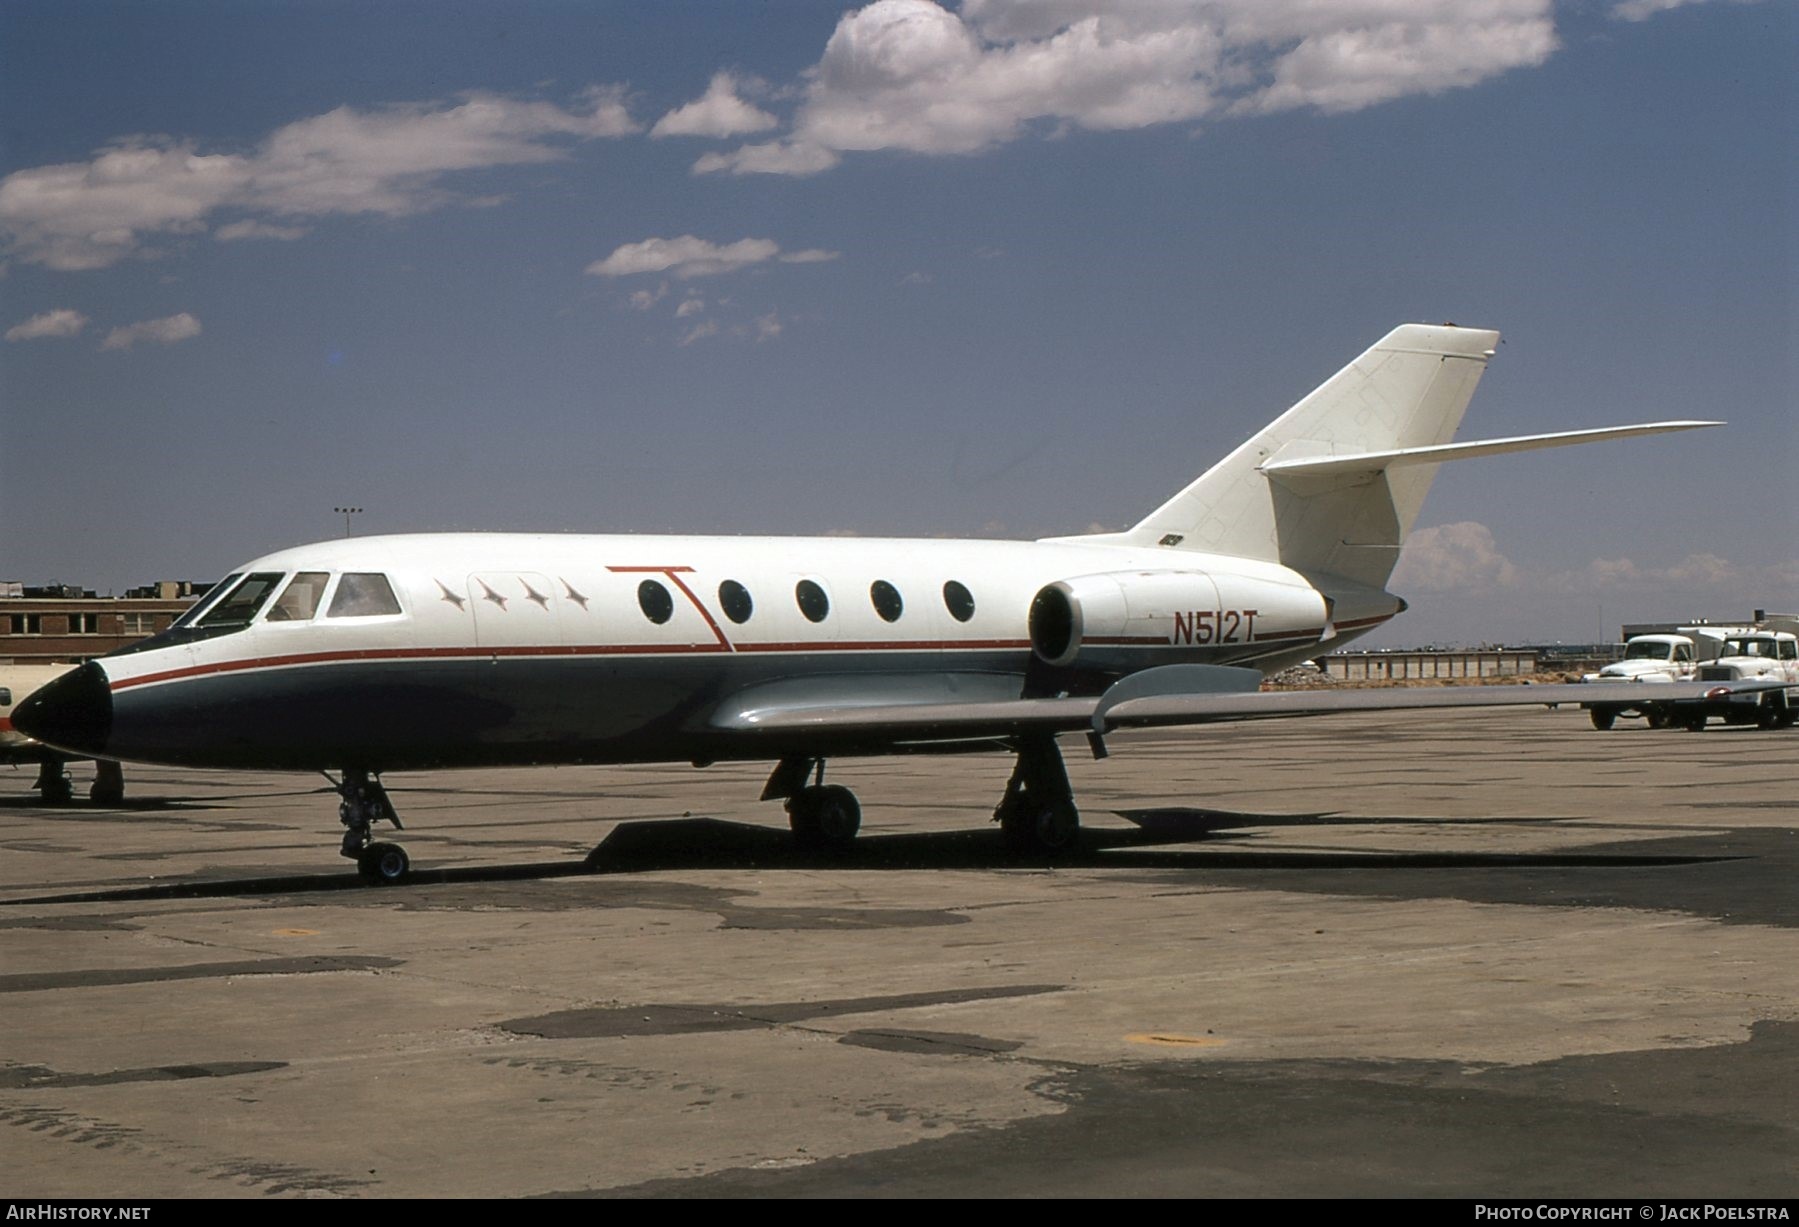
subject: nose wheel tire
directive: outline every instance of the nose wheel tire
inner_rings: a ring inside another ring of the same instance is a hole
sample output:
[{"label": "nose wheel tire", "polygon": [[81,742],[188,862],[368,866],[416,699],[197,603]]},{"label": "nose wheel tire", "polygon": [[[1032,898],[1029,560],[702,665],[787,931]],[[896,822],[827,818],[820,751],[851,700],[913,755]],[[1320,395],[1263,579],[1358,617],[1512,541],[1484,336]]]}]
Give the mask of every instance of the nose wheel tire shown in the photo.
[{"label": "nose wheel tire", "polygon": [[358,871],[365,880],[378,885],[394,884],[404,879],[409,869],[409,857],[401,845],[376,841],[366,846],[357,857]]}]

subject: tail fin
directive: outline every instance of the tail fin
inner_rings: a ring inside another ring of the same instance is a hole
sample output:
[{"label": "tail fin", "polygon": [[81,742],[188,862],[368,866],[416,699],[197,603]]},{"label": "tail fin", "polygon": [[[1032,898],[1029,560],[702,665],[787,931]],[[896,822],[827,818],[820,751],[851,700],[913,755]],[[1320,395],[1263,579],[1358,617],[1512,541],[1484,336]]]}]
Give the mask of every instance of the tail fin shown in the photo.
[{"label": "tail fin", "polygon": [[1304,573],[1327,573],[1378,589],[1384,587],[1437,469],[1435,463],[1367,467],[1279,465],[1285,462],[1356,456],[1447,444],[1451,441],[1500,335],[1495,331],[1409,324],[1397,328],[1117,540],[1278,561]]}]

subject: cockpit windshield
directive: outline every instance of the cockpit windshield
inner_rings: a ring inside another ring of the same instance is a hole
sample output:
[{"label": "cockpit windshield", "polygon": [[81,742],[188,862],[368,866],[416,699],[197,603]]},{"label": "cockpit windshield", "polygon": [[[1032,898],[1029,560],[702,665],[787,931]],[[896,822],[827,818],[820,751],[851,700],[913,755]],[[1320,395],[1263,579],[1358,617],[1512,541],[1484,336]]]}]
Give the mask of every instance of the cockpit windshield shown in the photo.
[{"label": "cockpit windshield", "polygon": [[203,628],[237,628],[250,623],[283,579],[283,573],[277,572],[251,573],[242,580],[220,601],[199,618],[194,625]]},{"label": "cockpit windshield", "polygon": [[231,573],[216,583],[209,591],[186,610],[181,616],[174,620],[169,629],[180,629],[191,625],[204,613],[219,601],[226,593],[230,591],[241,577],[242,573]]}]

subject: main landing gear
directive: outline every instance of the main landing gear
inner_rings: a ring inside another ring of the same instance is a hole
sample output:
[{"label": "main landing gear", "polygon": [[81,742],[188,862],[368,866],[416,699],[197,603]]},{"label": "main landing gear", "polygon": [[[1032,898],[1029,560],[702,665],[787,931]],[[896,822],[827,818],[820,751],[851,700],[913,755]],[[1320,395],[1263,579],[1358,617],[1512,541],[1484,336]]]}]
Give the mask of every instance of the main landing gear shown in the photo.
[{"label": "main landing gear", "polygon": [[346,829],[340,851],[343,856],[356,860],[359,872],[365,880],[378,884],[393,884],[404,878],[409,870],[409,858],[400,844],[374,841],[371,828],[376,821],[386,820],[397,830],[404,830],[400,820],[376,774],[360,769],[345,769],[341,781],[332,781],[340,797],[340,820]]},{"label": "main landing gear", "polygon": [[860,829],[861,815],[859,802],[852,791],[842,786],[823,784],[824,760],[797,757],[780,760],[762,794],[762,800],[785,798],[791,829],[799,846],[815,849],[840,849],[849,846]]},{"label": "main landing gear", "polygon": [[[1048,733],[1027,735],[1017,742],[1017,762],[994,816],[1008,845],[1020,853],[1051,856],[1068,852],[1079,840],[1079,815],[1056,739]],[[762,800],[784,799],[794,837],[799,846],[814,849],[845,849],[853,842],[862,822],[859,802],[848,788],[823,783],[824,759],[792,756],[778,763],[763,791]]]},{"label": "main landing gear", "polygon": [[1052,855],[1068,851],[1079,839],[1079,816],[1057,742],[1053,734],[1032,734],[1020,740],[1016,765],[994,816],[1008,845],[1021,852]]}]

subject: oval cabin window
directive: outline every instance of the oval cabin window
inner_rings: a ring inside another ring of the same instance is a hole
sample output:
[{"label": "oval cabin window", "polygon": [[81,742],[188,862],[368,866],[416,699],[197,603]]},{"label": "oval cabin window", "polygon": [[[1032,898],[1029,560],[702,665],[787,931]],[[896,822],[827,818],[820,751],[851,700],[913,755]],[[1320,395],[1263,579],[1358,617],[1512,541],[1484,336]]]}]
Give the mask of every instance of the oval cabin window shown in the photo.
[{"label": "oval cabin window", "polygon": [[952,580],[945,583],[943,587],[943,596],[946,608],[953,618],[959,622],[967,623],[974,615],[975,611],[974,597],[967,587],[957,581]]},{"label": "oval cabin window", "polygon": [[825,590],[817,583],[811,580],[802,580],[797,585],[795,591],[796,601],[802,613],[810,622],[817,623],[822,622],[829,613],[830,602]]},{"label": "oval cabin window", "polygon": [[639,604],[644,614],[652,623],[660,625],[669,621],[673,612],[673,600],[667,589],[655,580],[644,580],[640,585],[638,591]]},{"label": "oval cabin window", "polygon": [[734,580],[725,580],[720,585],[718,591],[719,602],[725,614],[733,623],[740,624],[745,623],[753,612],[753,600],[747,588],[742,584]]},{"label": "oval cabin window", "polygon": [[888,623],[897,622],[903,611],[903,600],[897,588],[886,580],[876,580],[870,588],[871,600],[879,616]]}]

